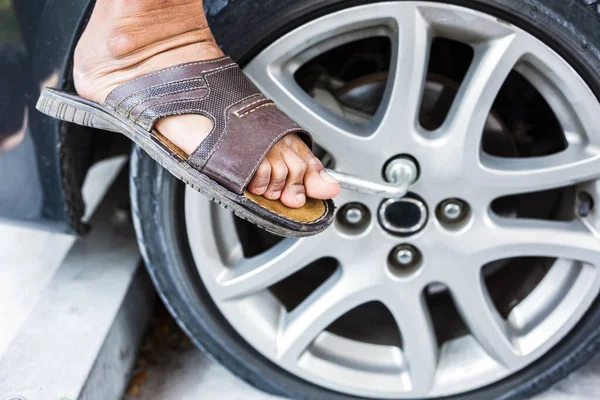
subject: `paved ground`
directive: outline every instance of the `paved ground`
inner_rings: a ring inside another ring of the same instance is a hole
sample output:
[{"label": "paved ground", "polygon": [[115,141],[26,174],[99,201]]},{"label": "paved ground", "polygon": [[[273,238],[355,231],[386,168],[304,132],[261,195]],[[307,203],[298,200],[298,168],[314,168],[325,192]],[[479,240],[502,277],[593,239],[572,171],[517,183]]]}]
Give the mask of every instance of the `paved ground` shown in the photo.
[{"label": "paved ground", "polygon": [[[133,380],[124,399],[163,400],[272,400],[277,398],[257,391],[235,377],[222,367],[211,361],[193,346],[163,309],[159,309],[152,323],[152,329],[143,346]],[[73,242],[71,237],[0,224],[0,254],[2,258],[0,269],[0,357],[35,304],[39,293],[52,276]],[[585,367],[535,400],[595,400],[600,398],[600,355]],[[89,205],[88,216],[97,203],[104,187],[114,176],[115,164],[100,166],[93,176],[92,182],[87,182],[84,194]]]}]

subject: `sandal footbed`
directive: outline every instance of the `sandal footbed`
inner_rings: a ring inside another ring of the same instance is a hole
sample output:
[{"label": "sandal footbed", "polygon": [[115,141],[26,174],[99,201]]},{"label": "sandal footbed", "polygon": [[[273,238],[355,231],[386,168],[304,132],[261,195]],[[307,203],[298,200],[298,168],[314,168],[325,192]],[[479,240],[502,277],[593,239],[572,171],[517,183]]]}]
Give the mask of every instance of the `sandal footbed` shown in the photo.
[{"label": "sandal footbed", "polygon": [[[277,214],[295,221],[306,223],[316,221],[326,213],[325,201],[307,197],[305,205],[299,208],[292,208],[288,207],[279,200],[274,200],[268,199],[263,196],[253,194],[245,190],[244,196],[262,207],[267,209]],[[158,131],[154,130],[153,134],[166,146],[172,151],[178,155],[183,159],[187,159],[188,155]]]}]

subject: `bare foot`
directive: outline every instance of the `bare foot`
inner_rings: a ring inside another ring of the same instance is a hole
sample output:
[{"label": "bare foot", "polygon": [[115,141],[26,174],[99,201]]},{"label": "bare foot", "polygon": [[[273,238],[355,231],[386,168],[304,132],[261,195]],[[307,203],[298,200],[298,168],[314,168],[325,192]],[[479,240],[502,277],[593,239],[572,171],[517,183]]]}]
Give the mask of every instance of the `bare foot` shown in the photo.
[{"label": "bare foot", "polygon": [[[140,2],[103,2],[97,2],[91,18],[76,48],[74,62],[74,78],[77,91],[80,96],[102,104],[110,91],[121,84],[142,75],[164,68],[183,63],[220,57],[224,55],[216,44],[206,22],[201,2],[195,1],[175,1],[173,5],[167,5],[163,2],[153,8],[148,5],[140,6]],[[272,149],[259,167],[248,187],[249,192],[274,200],[279,198],[287,207],[298,208],[305,204],[306,196],[318,199],[330,199],[339,193],[340,187],[336,180],[325,171],[324,167],[302,140],[296,134],[290,134],[279,141]],[[202,115],[181,115],[162,118],[157,122],[156,129],[189,155],[194,151],[212,129],[212,122]]]}]

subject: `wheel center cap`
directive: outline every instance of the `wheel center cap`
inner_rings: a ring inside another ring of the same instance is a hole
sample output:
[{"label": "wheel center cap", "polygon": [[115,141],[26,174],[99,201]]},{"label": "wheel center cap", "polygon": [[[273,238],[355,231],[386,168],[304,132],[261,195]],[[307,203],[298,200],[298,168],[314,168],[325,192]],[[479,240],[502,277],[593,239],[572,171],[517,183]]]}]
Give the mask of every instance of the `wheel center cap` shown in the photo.
[{"label": "wheel center cap", "polygon": [[428,216],[428,210],[423,200],[415,194],[409,193],[406,197],[397,199],[389,199],[383,202],[379,209],[379,220],[384,229],[391,233],[402,236],[407,236],[415,233],[421,230],[426,224]]}]

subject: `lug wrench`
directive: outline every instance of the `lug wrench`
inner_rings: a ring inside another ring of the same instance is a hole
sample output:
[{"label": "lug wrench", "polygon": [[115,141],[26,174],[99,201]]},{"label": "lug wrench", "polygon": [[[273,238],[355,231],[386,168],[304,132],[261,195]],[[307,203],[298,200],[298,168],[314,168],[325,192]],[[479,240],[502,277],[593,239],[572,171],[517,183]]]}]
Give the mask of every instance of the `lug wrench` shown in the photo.
[{"label": "lug wrench", "polygon": [[398,158],[389,162],[386,168],[385,173],[386,180],[388,180],[389,184],[377,183],[333,170],[327,168],[327,172],[335,178],[340,184],[341,188],[366,194],[378,196],[385,198],[400,198],[406,195],[409,186],[416,181],[418,174],[418,168],[412,160],[405,158]]}]

